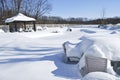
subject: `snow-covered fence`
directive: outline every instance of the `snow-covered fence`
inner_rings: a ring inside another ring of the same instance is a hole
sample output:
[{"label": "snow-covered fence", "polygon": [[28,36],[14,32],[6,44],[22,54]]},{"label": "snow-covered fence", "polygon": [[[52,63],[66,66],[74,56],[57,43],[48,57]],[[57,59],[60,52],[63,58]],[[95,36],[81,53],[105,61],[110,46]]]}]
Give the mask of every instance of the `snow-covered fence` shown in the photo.
[{"label": "snow-covered fence", "polygon": [[79,28],[98,28],[98,25],[82,25],[78,24],[80,25],[70,25],[70,27]]},{"label": "snow-covered fence", "polygon": [[66,27],[70,25],[68,24],[36,24],[36,26],[47,27]]},{"label": "snow-covered fence", "polygon": [[98,25],[87,25],[75,24],[36,24],[36,26],[47,27],[68,27],[81,28],[90,28],[88,27],[93,28],[98,27]]}]

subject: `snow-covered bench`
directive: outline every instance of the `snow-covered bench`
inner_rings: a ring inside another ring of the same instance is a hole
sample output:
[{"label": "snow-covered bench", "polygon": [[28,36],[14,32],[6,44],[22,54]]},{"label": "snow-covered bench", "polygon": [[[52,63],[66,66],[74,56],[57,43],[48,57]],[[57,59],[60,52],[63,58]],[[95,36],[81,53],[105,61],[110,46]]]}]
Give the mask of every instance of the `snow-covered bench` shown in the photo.
[{"label": "snow-covered bench", "polygon": [[63,47],[65,55],[64,58],[65,56],[65,62],[78,62],[80,59],[82,55],[77,47],[78,45],[72,43],[68,41],[67,41],[63,43]]}]

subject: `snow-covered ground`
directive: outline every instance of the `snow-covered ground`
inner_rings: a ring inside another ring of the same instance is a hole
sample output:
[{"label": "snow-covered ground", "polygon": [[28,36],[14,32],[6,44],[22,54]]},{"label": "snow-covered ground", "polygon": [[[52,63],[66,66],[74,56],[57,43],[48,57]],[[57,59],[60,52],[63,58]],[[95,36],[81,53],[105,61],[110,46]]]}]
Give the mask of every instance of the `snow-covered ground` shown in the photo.
[{"label": "snow-covered ground", "polygon": [[80,80],[81,78],[81,76],[79,72],[78,65],[76,64],[67,64],[63,62],[63,58],[64,54],[62,46],[63,42],[68,41],[73,42],[71,43],[76,43],[80,42],[80,38],[84,35],[103,35],[107,34],[116,35],[120,35],[120,30],[108,30],[96,28],[81,28],[77,27],[73,28],[72,26],[72,32],[67,31],[66,32],[67,28],[49,28],[46,30],[41,31],[37,32],[15,33],[0,33],[0,80]]}]

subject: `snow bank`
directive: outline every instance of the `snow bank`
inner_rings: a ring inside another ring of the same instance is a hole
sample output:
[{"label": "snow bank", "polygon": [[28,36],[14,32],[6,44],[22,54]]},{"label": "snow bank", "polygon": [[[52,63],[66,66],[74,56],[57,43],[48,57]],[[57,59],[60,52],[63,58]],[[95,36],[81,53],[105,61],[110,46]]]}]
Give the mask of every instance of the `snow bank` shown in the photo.
[{"label": "snow bank", "polygon": [[4,32],[1,28],[0,31],[0,32]]},{"label": "snow bank", "polygon": [[99,26],[99,28],[104,29],[111,30],[115,30],[120,29],[120,25],[116,25],[108,24],[109,25]]},{"label": "snow bank", "polygon": [[83,48],[80,48],[80,51],[84,52],[85,55],[90,55],[104,58],[108,58],[107,59],[116,61],[120,60],[120,53],[119,55],[120,51],[120,44],[119,46],[120,42],[120,37],[118,36],[113,36],[108,35],[104,36],[97,36],[91,37],[93,36],[89,37],[85,37],[81,38],[83,39],[81,43],[80,42],[81,45],[79,46]]},{"label": "snow bank", "polygon": [[35,32],[25,33],[21,33],[20,35],[30,38],[37,38],[46,37],[58,35],[61,35],[63,33],[52,33],[46,32],[46,34],[43,30],[43,32]]},{"label": "snow bank", "polygon": [[63,30],[57,31],[60,29],[57,29],[53,28],[55,29],[51,28],[47,28],[49,29],[45,30],[34,32],[26,32],[28,33],[24,32],[25,33],[19,33],[20,35],[30,38],[37,38],[46,37],[58,35],[62,35],[63,34]]},{"label": "snow bank", "polygon": [[93,72],[89,73],[84,77],[80,80],[120,80],[120,79],[119,79],[116,77],[110,74],[103,72]]}]

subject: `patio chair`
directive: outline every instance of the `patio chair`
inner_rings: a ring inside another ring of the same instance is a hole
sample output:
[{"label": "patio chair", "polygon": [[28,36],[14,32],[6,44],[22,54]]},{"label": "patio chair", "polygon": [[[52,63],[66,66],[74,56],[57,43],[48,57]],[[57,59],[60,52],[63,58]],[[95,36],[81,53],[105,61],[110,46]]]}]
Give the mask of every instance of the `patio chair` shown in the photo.
[{"label": "patio chair", "polygon": [[[72,55],[71,57],[69,52],[74,48],[75,44],[73,44],[67,41],[68,42],[64,42],[63,45],[63,49],[65,54],[64,57],[66,58],[65,61],[66,62],[70,62],[74,61],[72,62],[77,61],[78,62],[80,60],[79,57],[74,56]],[[68,57],[68,55],[69,55],[69,56]]]},{"label": "patio chair", "polygon": [[83,76],[87,74],[87,73],[100,71],[101,72],[106,72],[107,70],[107,59],[103,58],[96,57],[90,56],[85,56],[85,64],[86,64],[84,68],[81,69],[81,75]]}]

